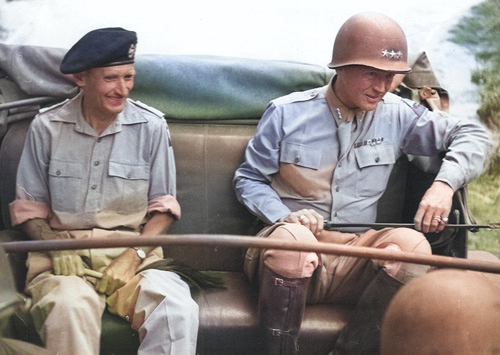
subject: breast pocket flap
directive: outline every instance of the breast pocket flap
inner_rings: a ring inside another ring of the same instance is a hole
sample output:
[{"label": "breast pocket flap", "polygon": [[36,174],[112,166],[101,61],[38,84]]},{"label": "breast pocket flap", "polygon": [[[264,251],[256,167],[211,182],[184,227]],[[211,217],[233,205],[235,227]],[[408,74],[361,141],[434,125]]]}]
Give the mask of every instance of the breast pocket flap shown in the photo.
[{"label": "breast pocket flap", "polygon": [[395,164],[395,156],[394,151],[392,145],[376,145],[372,146],[368,145],[357,148],[354,149],[356,159],[360,168],[363,168],[371,166]]},{"label": "breast pocket flap", "polygon": [[76,178],[81,179],[83,170],[82,163],[71,162],[52,160],[49,167],[49,175],[56,177],[65,177]]},{"label": "breast pocket flap", "polygon": [[280,162],[284,163],[288,163],[303,167],[309,168],[317,170],[320,166],[322,155],[322,151],[316,148],[300,144],[288,142],[282,142]]},{"label": "breast pocket flap", "polygon": [[109,162],[109,175],[126,179],[133,180],[148,180],[149,176],[149,170],[147,165],[135,165],[127,164],[119,162]]}]

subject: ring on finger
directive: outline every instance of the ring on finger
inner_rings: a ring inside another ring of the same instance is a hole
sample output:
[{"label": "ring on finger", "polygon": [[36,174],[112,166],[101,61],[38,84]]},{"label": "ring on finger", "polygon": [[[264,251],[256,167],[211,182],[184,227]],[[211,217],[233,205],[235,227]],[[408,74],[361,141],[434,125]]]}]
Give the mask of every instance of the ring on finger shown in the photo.
[{"label": "ring on finger", "polygon": [[306,220],[307,221],[308,220],[306,216],[305,215],[301,215],[299,218],[299,220],[303,221]]},{"label": "ring on finger", "polygon": [[439,223],[443,222],[442,221],[442,217],[440,216],[435,216],[434,219],[436,221]]}]

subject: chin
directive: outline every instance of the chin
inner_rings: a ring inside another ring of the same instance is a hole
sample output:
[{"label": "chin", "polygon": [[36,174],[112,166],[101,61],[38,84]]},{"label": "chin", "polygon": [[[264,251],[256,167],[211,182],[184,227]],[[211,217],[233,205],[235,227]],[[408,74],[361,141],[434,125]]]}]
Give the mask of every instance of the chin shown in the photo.
[{"label": "chin", "polygon": [[379,104],[381,100],[378,100],[378,101],[374,103],[373,102],[367,103],[369,102],[365,102],[361,105],[360,106],[361,109],[367,111],[371,111],[375,110],[378,105]]},{"label": "chin", "polygon": [[124,105],[122,105],[118,106],[108,107],[107,110],[110,114],[117,115],[123,111],[124,107]]}]

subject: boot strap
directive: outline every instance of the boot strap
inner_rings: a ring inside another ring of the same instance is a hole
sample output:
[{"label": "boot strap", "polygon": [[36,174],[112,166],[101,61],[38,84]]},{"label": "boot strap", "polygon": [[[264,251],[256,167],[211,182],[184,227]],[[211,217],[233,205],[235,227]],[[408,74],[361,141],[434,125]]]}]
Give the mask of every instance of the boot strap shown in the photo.
[{"label": "boot strap", "polygon": [[287,336],[291,337],[295,337],[295,334],[292,334],[291,330],[287,330],[287,331],[279,329],[269,329],[271,333],[272,336],[276,337]]},{"label": "boot strap", "polygon": [[287,287],[291,288],[294,287],[298,287],[299,282],[296,279],[290,280],[285,279],[277,277],[274,277],[274,285],[276,286],[283,287]]}]

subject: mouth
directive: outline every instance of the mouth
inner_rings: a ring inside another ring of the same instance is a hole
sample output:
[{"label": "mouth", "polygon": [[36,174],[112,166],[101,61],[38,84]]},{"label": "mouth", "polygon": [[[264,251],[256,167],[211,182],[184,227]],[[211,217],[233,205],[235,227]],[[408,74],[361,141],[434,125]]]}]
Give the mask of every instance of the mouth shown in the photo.
[{"label": "mouth", "polygon": [[382,98],[382,96],[378,95],[372,96],[374,95],[365,95],[366,101],[370,104],[377,104]]},{"label": "mouth", "polygon": [[109,103],[113,106],[121,106],[123,104],[124,98],[120,96],[108,96],[107,98]]}]

